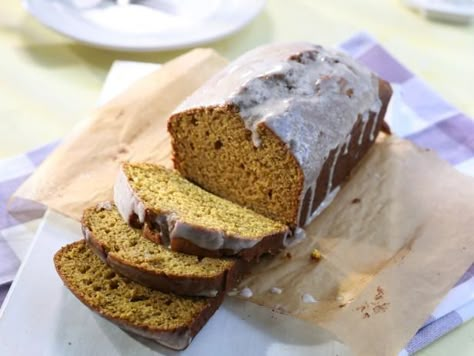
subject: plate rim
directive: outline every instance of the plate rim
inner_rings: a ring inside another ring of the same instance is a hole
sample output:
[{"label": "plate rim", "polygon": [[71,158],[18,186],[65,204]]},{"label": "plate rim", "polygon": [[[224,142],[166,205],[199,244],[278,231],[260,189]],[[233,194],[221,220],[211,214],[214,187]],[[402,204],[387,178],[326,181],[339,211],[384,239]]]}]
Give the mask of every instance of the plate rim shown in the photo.
[{"label": "plate rim", "polygon": [[[26,12],[30,15],[37,21],[51,30],[61,35],[72,39],[77,42],[91,47],[116,51],[145,52],[169,51],[190,48],[217,41],[229,36],[243,29],[261,13],[265,7],[267,0],[254,0],[255,6],[246,8],[249,9],[243,18],[233,26],[229,27],[223,31],[215,31],[200,38],[188,40],[181,40],[177,43],[159,44],[159,40],[155,43],[134,45],[128,44],[123,45],[113,44],[109,44],[103,41],[94,41],[94,39],[82,37],[72,30],[68,30],[67,25],[65,28],[55,23],[48,21],[43,12],[37,12],[31,5],[33,0],[22,0],[22,5]],[[44,0],[38,0],[36,1],[44,2]]]}]

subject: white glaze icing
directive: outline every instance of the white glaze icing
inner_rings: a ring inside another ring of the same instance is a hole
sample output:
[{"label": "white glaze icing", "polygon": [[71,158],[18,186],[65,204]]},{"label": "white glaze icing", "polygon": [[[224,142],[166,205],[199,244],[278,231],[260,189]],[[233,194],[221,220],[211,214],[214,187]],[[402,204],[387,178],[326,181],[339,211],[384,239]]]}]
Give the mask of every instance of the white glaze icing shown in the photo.
[{"label": "white glaze icing", "polygon": [[291,247],[299,243],[305,239],[306,235],[305,230],[299,227],[298,227],[294,230],[293,234],[287,234],[283,240],[283,244],[285,248]]},{"label": "white glaze icing", "polygon": [[352,136],[350,133],[346,136],[346,139],[344,143],[344,150],[343,155],[344,155],[348,154],[350,143]]},{"label": "white glaze icing", "polygon": [[329,176],[328,181],[328,183],[326,195],[327,195],[331,192],[332,188],[332,184],[334,173],[337,163],[338,159],[342,149],[342,145],[340,145],[337,149],[332,163],[331,164]]},{"label": "white glaze icing", "polygon": [[373,141],[375,138],[375,132],[377,125],[379,117],[378,116],[380,115],[376,115],[373,120],[372,125],[370,132],[370,136],[369,137],[370,141]]},{"label": "white glaze icing", "polygon": [[129,222],[132,215],[136,214],[140,223],[143,224],[145,219],[145,209],[144,205],[141,200],[137,197],[130,185],[126,176],[121,166],[114,187],[114,202],[118,210],[124,221]]},{"label": "white glaze icing", "polygon": [[89,241],[91,238],[92,234],[91,230],[87,227],[83,225],[82,224],[82,229],[83,235],[86,241]]},{"label": "white glaze icing", "polygon": [[231,250],[235,253],[245,249],[251,248],[261,241],[261,239],[244,239],[227,236],[221,231],[217,231],[205,230],[201,227],[195,226],[179,221],[175,221],[174,228],[170,228],[170,241],[177,237],[185,239],[202,248],[208,250],[212,250],[227,249]]},{"label": "white glaze icing", "polygon": [[358,145],[361,145],[363,141],[363,139],[365,132],[366,127],[368,123],[368,118],[369,120],[370,115],[369,111],[367,111],[363,113],[362,118],[362,125],[361,132],[358,139]]},{"label": "white glaze icing", "polygon": [[306,226],[310,223],[326,209],[332,202],[340,190],[339,186],[335,188],[328,194],[327,194],[325,198],[310,217],[307,219]]},{"label": "white glaze icing", "polygon": [[308,293],[304,293],[302,296],[302,299],[304,303],[316,303],[317,301],[312,295]]},{"label": "white glaze icing", "polygon": [[247,287],[246,287],[240,291],[239,296],[243,297],[244,298],[251,298],[253,295],[253,293],[251,289]]},{"label": "white glaze icing", "polygon": [[270,290],[271,293],[274,294],[278,294],[278,295],[282,293],[283,290],[280,288],[276,287],[272,287]]}]

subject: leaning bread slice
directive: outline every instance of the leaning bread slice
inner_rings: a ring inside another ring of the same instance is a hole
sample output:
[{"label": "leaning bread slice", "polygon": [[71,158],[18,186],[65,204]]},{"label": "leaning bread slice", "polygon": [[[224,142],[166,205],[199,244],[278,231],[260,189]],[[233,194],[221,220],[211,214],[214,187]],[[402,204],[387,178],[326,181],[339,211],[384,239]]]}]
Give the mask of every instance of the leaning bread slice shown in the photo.
[{"label": "leaning bread slice", "polygon": [[243,272],[246,263],[236,259],[214,258],[202,258],[169,250],[165,247],[152,242],[142,236],[141,231],[130,227],[121,217],[113,203],[103,202],[94,207],[85,210],[82,219],[82,228],[84,236],[93,250],[101,259],[119,273],[135,281],[154,289],[183,295],[206,296],[215,296],[220,292],[234,288]]},{"label": "leaning bread slice", "polygon": [[161,344],[172,349],[181,350],[187,347],[195,336],[217,309],[222,302],[223,294],[213,298],[193,297],[185,297],[160,292],[143,286],[117,274],[94,254],[84,241],[78,241],[59,250],[54,257],[54,262],[58,273],[68,289],[83,303],[98,314],[126,330],[144,337],[152,339]]},{"label": "leaning bread slice", "polygon": [[123,163],[114,188],[114,199],[121,216],[133,226],[139,227],[146,223],[147,227],[146,231],[158,233],[160,242],[164,244],[169,244],[172,250],[196,255],[213,257],[234,255],[249,261],[257,258],[264,253],[275,253],[284,247],[290,236],[290,229],[285,225],[207,192],[184,178],[175,171],[156,165],[145,163]]}]

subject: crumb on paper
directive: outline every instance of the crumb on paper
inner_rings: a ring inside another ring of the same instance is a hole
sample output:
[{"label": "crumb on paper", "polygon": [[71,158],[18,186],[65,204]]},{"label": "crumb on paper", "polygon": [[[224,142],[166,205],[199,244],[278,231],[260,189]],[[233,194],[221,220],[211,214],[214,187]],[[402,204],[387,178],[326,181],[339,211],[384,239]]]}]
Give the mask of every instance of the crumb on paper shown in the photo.
[{"label": "crumb on paper", "polygon": [[246,287],[240,291],[239,296],[243,297],[244,298],[251,298],[253,295],[253,293],[251,289],[247,287]]},{"label": "crumb on paper", "polygon": [[366,301],[365,303],[356,308],[357,311],[364,312],[371,307],[369,305]]},{"label": "crumb on paper", "polygon": [[384,296],[384,291],[382,287],[378,286],[377,288],[377,292],[374,298],[375,300],[379,300],[383,298]]},{"label": "crumb on paper", "polygon": [[357,204],[361,202],[361,199],[359,198],[354,198],[351,203],[353,204]]},{"label": "crumb on paper", "polygon": [[372,315],[368,312],[370,311],[374,314],[382,313],[388,310],[390,303],[385,300],[385,290],[381,286],[377,286],[375,295],[374,300],[369,303],[367,301],[360,305],[354,310],[360,311],[363,319],[369,318]]},{"label": "crumb on paper", "polygon": [[385,312],[388,308],[390,304],[391,303],[386,302],[385,303],[377,305],[372,308],[373,312],[376,314],[383,312]]},{"label": "crumb on paper", "polygon": [[291,259],[292,258],[292,254],[289,252],[288,251],[285,255],[285,256],[287,259]]},{"label": "crumb on paper", "polygon": [[314,249],[311,253],[310,257],[311,257],[312,260],[317,261],[321,260],[322,256],[321,252],[317,249]]},{"label": "crumb on paper", "polygon": [[282,293],[282,289],[277,287],[272,287],[270,290],[271,293],[274,294],[280,294]]}]

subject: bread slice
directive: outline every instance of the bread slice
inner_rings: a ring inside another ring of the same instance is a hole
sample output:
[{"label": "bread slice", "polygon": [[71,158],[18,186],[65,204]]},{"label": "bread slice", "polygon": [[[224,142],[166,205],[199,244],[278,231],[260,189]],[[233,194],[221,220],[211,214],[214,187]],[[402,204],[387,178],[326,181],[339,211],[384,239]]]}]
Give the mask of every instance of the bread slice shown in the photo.
[{"label": "bread slice", "polygon": [[223,300],[223,293],[214,298],[192,297],[186,297],[164,293],[145,287],[117,274],[97,257],[83,240],[68,245],[62,248],[55,254],[54,259],[56,270],[68,289],[83,303],[96,313],[128,331],[153,340],[169,348],[176,350],[181,350],[187,347],[195,336],[217,309]]},{"label": "bread slice", "polygon": [[172,251],[163,246],[152,242],[142,236],[141,231],[131,228],[121,217],[115,206],[110,202],[105,202],[84,211],[82,219],[82,228],[84,236],[93,250],[99,257],[117,272],[139,283],[164,292],[171,292],[182,295],[207,296],[215,296],[220,292],[229,290],[235,286],[242,275],[246,263],[237,259],[213,258],[201,258]]},{"label": "bread slice", "polygon": [[[289,228],[285,225],[265,217],[255,212],[209,193],[185,179],[176,172],[157,165],[146,163],[123,163],[114,188],[114,199],[121,216],[133,226],[139,227],[146,223],[146,231],[157,232],[159,243],[169,244],[172,250],[196,255],[213,257],[222,256],[238,256],[247,261],[256,259],[263,253],[275,253],[284,247],[291,234]],[[148,233],[148,237],[157,235]]]}]

